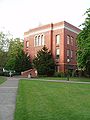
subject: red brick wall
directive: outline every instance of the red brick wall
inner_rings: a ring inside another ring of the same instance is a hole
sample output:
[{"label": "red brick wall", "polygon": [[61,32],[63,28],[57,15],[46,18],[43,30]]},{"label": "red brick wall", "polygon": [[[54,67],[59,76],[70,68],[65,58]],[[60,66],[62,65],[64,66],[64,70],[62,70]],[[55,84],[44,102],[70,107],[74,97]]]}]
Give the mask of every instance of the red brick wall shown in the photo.
[{"label": "red brick wall", "polygon": [[[73,58],[70,62],[69,64],[72,65],[76,66],[76,39],[77,33],[76,35],[77,31],[79,34],[80,30],[79,29],[72,25],[64,21],[62,22],[57,23],[53,24],[50,24],[38,27],[30,30],[24,33],[25,38],[24,39],[24,51],[29,53],[32,60],[34,58],[37,53],[37,51],[38,51],[44,46],[36,46],[35,48],[34,43],[34,39],[35,35],[44,34],[45,38],[45,44],[48,49],[51,50],[53,57],[56,63],[56,64],[60,66],[59,69],[60,71],[65,72],[67,68],[67,49],[73,50]],[[70,35],[71,38],[71,35],[74,39],[74,44],[73,46],[69,45],[67,45],[67,35]],[[58,34],[60,34],[60,44],[58,47],[56,44],[55,36]],[[59,48],[60,50],[60,57],[57,62],[56,58],[56,48]],[[29,42],[30,47],[26,48],[26,41],[30,41]],[[70,29],[67,29],[68,28]]]},{"label": "red brick wall", "polygon": [[[23,72],[21,72],[21,76],[30,78],[33,77],[37,77],[37,73],[36,69],[31,69]],[[29,77],[29,75],[30,75],[30,76]]]}]

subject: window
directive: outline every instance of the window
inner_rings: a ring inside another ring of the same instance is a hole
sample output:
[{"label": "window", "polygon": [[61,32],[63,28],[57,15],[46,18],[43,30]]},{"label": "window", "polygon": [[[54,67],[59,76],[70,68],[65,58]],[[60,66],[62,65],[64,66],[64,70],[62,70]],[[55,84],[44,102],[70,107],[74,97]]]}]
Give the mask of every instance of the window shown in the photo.
[{"label": "window", "polygon": [[70,50],[67,50],[67,56],[69,56],[70,52]]},{"label": "window", "polygon": [[72,47],[73,45],[74,40],[73,42],[74,38],[71,36],[71,43]]},{"label": "window", "polygon": [[67,35],[67,44],[70,44],[70,37],[71,36]]},{"label": "window", "polygon": [[42,45],[41,44],[41,39],[39,34],[38,39],[38,46]]},{"label": "window", "polygon": [[59,45],[60,43],[60,35],[56,35],[56,45]]},{"label": "window", "polygon": [[36,35],[35,37],[35,41],[34,46],[37,46],[38,45],[38,41],[36,40],[38,40]]},{"label": "window", "polygon": [[56,72],[60,72],[59,69],[60,67],[57,65],[55,68]]},{"label": "window", "polygon": [[35,37],[34,42],[34,46],[40,46],[44,45],[44,35],[38,35],[36,36]]},{"label": "window", "polygon": [[35,54],[34,57],[37,57],[37,54]]},{"label": "window", "polygon": [[41,35],[41,45],[44,45],[44,35]]},{"label": "window", "polygon": [[71,49],[71,59],[73,56],[73,51]]},{"label": "window", "polygon": [[26,41],[26,46],[28,49],[29,45],[29,41]]},{"label": "window", "polygon": [[28,52],[27,55],[28,56],[30,56]]},{"label": "window", "polygon": [[60,54],[60,50],[58,49],[56,49],[56,59],[59,59]]}]

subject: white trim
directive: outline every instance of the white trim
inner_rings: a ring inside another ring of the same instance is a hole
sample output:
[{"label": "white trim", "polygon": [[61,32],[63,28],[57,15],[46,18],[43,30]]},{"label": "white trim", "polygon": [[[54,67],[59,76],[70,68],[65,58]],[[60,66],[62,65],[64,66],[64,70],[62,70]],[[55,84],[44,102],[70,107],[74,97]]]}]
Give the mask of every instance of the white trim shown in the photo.
[{"label": "white trim", "polygon": [[79,34],[79,32],[78,32],[72,28],[71,28],[67,26],[63,25],[61,26],[55,27],[52,29],[53,28],[49,28],[41,30],[40,30],[33,32],[29,33],[28,35],[24,35],[24,37],[30,37],[28,36],[38,34],[42,33],[53,30],[53,31],[56,30],[65,28],[66,29],[77,34]]},{"label": "white trim", "polygon": [[62,29],[64,28],[64,25],[56,27],[55,27],[51,30],[55,30]]},{"label": "white trim", "polygon": [[66,26],[63,27],[68,30],[77,34],[78,34],[80,33],[75,30]]},{"label": "white trim", "polygon": [[33,32],[29,33],[28,35],[24,35],[24,37],[30,37],[28,36],[38,34],[52,30],[50,29],[52,28],[47,28],[47,29],[40,30]]}]

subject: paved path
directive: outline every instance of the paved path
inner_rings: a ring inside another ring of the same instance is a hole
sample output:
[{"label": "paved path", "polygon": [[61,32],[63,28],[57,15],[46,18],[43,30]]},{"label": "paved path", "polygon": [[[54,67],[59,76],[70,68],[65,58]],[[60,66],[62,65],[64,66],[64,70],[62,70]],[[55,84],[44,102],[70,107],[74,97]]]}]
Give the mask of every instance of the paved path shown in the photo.
[{"label": "paved path", "polygon": [[44,81],[48,82],[46,81],[51,82],[58,82],[67,83],[71,83],[84,84],[90,84],[90,82],[84,82],[76,81],[72,81],[68,80],[70,81],[64,80],[48,80],[50,79],[47,80],[43,79],[39,78],[41,79],[37,79],[29,78],[31,79],[27,78],[21,78],[22,80],[25,79],[30,80],[34,81],[32,80],[39,81]]},{"label": "paved path", "polygon": [[17,92],[18,84],[19,79],[17,78],[16,78],[10,77],[12,78],[7,78],[7,81],[0,85],[0,120],[13,120],[13,117],[15,108],[16,96]]},{"label": "paved path", "polygon": [[[0,120],[13,120],[14,111],[15,109],[16,97],[18,85],[18,82],[20,78],[18,77],[15,78],[13,77],[10,78],[9,76],[7,79],[7,81],[0,85]],[[51,80],[39,79],[35,79],[21,78],[22,79],[32,80],[45,81],[54,82],[58,82],[73,83],[88,84],[90,84],[90,82],[79,82],[73,81],[59,80]]]}]

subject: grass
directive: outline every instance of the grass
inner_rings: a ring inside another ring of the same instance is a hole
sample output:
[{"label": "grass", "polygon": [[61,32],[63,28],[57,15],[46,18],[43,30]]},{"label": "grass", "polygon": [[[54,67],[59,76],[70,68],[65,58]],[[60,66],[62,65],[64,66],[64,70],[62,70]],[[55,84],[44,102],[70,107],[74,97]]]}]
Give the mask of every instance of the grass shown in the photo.
[{"label": "grass", "polygon": [[40,81],[36,81],[22,80],[19,82],[19,86],[18,93],[16,102],[15,119],[13,120],[90,120],[90,84],[80,84],[62,83],[48,82]]},{"label": "grass", "polygon": [[[72,81],[77,81],[80,82],[78,81],[85,82],[90,82],[90,78],[78,77],[69,77],[69,80]],[[67,80],[67,77],[38,77],[40,78],[36,78],[38,79],[51,80]]]},{"label": "grass", "polygon": [[0,76],[0,84],[1,84],[6,81],[5,77]]}]

